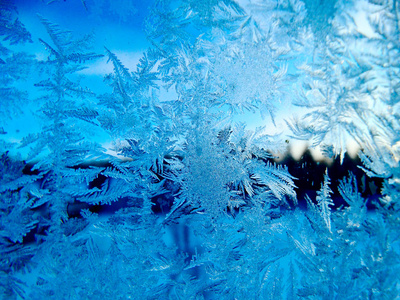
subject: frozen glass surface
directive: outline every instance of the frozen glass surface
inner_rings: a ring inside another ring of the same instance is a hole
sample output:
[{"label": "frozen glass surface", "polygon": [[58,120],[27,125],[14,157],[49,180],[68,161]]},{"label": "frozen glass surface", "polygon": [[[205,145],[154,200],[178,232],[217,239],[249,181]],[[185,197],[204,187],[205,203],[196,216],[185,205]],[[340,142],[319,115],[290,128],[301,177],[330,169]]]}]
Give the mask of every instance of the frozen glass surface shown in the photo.
[{"label": "frozen glass surface", "polygon": [[394,0],[61,0],[0,0],[0,299],[396,299],[400,298],[400,28],[400,3]]}]

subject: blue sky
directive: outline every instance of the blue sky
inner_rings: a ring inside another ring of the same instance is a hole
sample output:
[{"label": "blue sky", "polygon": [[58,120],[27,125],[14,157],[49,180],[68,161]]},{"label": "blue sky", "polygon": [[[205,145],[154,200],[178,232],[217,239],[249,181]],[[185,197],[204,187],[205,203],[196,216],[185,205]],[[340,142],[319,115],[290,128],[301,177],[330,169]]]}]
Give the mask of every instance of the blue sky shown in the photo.
[{"label": "blue sky", "polygon": [[[32,34],[33,43],[18,46],[18,50],[33,53],[40,59],[46,59],[47,54],[43,46],[37,39],[41,38],[46,41],[50,40],[44,27],[37,16],[38,13],[52,22],[59,24],[61,28],[71,30],[76,38],[91,33],[95,34],[93,50],[104,55],[104,45],[116,54],[126,67],[133,71],[143,52],[150,46],[145,35],[143,22],[153,1],[133,0],[85,0],[87,11],[81,0],[62,0],[47,4],[48,0],[15,0],[19,13],[19,18]],[[245,121],[250,129],[267,124],[266,133],[271,134],[279,133],[288,134],[287,126],[283,120],[299,113],[298,108],[285,104],[285,107],[281,107],[278,111],[276,127],[271,124],[270,120],[263,120],[257,115],[248,113],[240,117],[237,121]],[[40,130],[41,125],[33,114],[36,108],[34,102],[32,105],[25,107],[26,113],[10,122],[5,128],[10,134],[9,141],[17,142],[28,133]],[[84,77],[82,84],[99,93],[106,92],[108,88],[102,81],[105,74],[111,73],[113,68],[111,63],[107,63],[107,58],[105,57],[89,64],[87,69],[80,72]],[[356,7],[359,11],[353,15],[356,21],[353,28],[347,28],[348,31],[359,31],[372,37],[373,32],[366,20],[367,16],[362,8],[366,4],[365,0],[361,0]],[[308,143],[292,140],[292,154],[298,158],[306,147]],[[24,83],[31,99],[39,94],[33,86],[35,78]],[[101,143],[108,144],[104,135],[98,139]],[[247,0],[240,0],[239,3],[244,7],[249,4]],[[163,96],[171,97],[174,95],[161,92]],[[289,73],[295,71],[289,66]],[[319,151],[314,151],[317,157]]]},{"label": "blue sky", "polygon": [[[150,46],[144,33],[143,22],[147,11],[147,7],[152,1],[118,1],[119,3],[126,2],[126,5],[118,6],[111,0],[96,1],[86,0],[87,11],[80,0],[71,0],[55,2],[47,5],[48,1],[32,0],[15,0],[18,11],[18,17],[32,35],[33,42],[11,47],[14,51],[20,51],[35,55],[39,60],[46,60],[48,53],[40,42],[39,38],[52,44],[45,28],[40,21],[38,14],[52,22],[58,24],[60,28],[72,31],[74,37],[79,38],[87,34],[94,33],[93,51],[104,55],[104,46],[116,54],[127,67],[134,71],[142,53]],[[24,105],[24,113],[15,117],[4,126],[7,136],[3,136],[7,141],[17,143],[27,134],[40,131],[42,125],[39,119],[35,117],[35,112],[38,108],[35,101],[29,101],[29,105]],[[80,72],[83,79],[81,83],[97,93],[110,92],[109,88],[103,83],[103,76],[113,71],[112,63],[107,63],[107,57],[103,58],[87,64],[88,68]],[[38,82],[34,72],[26,81],[18,82],[18,88],[27,91],[31,100],[40,96],[38,89],[32,85]],[[98,141],[107,144],[106,136],[99,133]],[[28,149],[19,150],[23,157]]]}]

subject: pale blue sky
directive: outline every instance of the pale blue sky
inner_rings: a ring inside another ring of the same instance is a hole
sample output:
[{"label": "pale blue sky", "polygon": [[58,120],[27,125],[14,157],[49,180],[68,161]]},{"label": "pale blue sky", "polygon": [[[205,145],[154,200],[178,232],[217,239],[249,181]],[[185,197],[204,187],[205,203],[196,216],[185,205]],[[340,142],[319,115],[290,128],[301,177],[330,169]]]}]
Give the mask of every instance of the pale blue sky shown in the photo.
[{"label": "pale blue sky", "polygon": [[[46,41],[50,41],[48,34],[36,14],[38,14],[59,25],[63,29],[71,30],[76,38],[91,33],[95,34],[93,50],[104,55],[104,46],[113,51],[130,71],[136,70],[136,65],[142,54],[150,45],[145,36],[143,23],[152,1],[134,0],[84,0],[89,10],[86,10],[81,0],[56,1],[47,5],[48,0],[15,0],[19,13],[19,18],[32,34],[33,43],[20,46],[14,49],[34,54],[40,59],[46,59],[47,53],[38,39],[41,38]],[[266,133],[270,134],[279,133],[288,134],[287,126],[283,120],[299,113],[299,109],[283,101],[283,107],[279,107],[276,120],[276,128],[271,124],[270,119],[262,120],[259,114],[245,114],[237,118],[238,121],[245,121],[248,125],[249,129],[268,124]],[[4,127],[9,134],[7,140],[16,142],[28,133],[40,130],[41,125],[34,117],[32,112],[37,109],[34,102],[24,108],[26,113],[10,122]],[[107,58],[105,57],[88,64],[89,68],[80,72],[84,77],[82,84],[99,93],[106,92],[108,88],[102,81],[105,74],[111,73],[113,68],[111,63],[107,63]],[[353,13],[356,20],[355,28],[348,28],[349,31],[356,30],[368,34],[372,32],[366,20],[367,16],[362,8],[365,4],[365,0],[360,0],[357,8],[360,11]],[[29,80],[22,84],[22,89],[29,91],[31,100],[38,96],[38,90],[32,86],[36,82],[34,74]],[[291,141],[294,154],[302,152],[307,145],[303,142]],[[293,66],[289,66],[288,73],[295,73]],[[161,92],[161,96],[169,97],[172,95]],[[247,2],[243,0],[241,2],[245,8]],[[104,135],[100,140],[105,144]]]}]

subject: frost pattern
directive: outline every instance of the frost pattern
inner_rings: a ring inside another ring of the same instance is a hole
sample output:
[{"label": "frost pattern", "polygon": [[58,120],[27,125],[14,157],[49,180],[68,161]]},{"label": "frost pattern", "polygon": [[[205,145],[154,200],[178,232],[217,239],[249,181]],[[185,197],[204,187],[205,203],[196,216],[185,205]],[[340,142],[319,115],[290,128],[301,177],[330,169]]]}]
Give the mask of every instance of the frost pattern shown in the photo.
[{"label": "frost pattern", "polygon": [[[6,117],[15,112],[23,99],[36,101],[42,129],[23,138],[17,147],[29,151],[26,163],[5,151],[14,146],[2,140],[0,166],[0,296],[6,299],[296,299],[395,299],[400,297],[399,243],[398,239],[400,182],[399,161],[399,4],[393,0],[353,2],[339,1],[323,2],[292,0],[273,1],[193,0],[154,1],[144,25],[150,45],[136,66],[127,65],[112,48],[92,49],[92,36],[83,36],[64,29],[45,16],[37,15],[48,35],[38,39],[49,56],[44,60],[16,51],[13,45],[31,41],[30,34],[16,16],[17,9],[11,0],[0,3],[0,60],[1,134],[5,136]],[[345,159],[347,137],[352,137],[362,148],[359,153],[363,165],[355,172],[337,180],[327,169],[316,194],[300,198],[301,181],[289,172],[289,167],[273,162],[274,156],[285,151],[284,137],[267,135],[265,129],[276,126],[280,108],[291,103],[303,108],[304,114],[287,121],[294,138],[310,140],[313,146],[320,146],[328,157]],[[112,65],[113,71],[105,76],[100,91],[87,89],[79,80],[81,70],[100,60]],[[35,84],[37,100],[15,86],[34,68],[40,71]],[[374,201],[364,197],[365,176],[381,178],[382,188]],[[251,130],[235,119],[249,112],[264,118],[266,126]],[[354,13],[364,11],[373,36],[356,30]],[[100,132],[112,142],[111,149],[103,149],[94,136]],[[100,9],[93,1],[81,1],[84,11]],[[126,11],[114,10],[124,20],[135,10],[130,3]],[[297,204],[307,201],[307,210]]]}]

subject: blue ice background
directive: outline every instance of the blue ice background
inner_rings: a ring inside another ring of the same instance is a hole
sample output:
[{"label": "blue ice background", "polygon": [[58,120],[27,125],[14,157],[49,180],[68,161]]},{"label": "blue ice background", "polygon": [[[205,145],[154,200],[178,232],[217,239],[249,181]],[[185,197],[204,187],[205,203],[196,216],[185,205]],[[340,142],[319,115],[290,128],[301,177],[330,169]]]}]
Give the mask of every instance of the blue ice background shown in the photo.
[{"label": "blue ice background", "polygon": [[[42,1],[16,1],[21,20],[31,32],[34,43],[15,47],[14,49],[19,50],[30,49],[26,52],[35,52],[38,57],[46,57],[43,46],[37,42],[38,37],[48,36],[34,12],[38,12],[47,18],[72,31],[82,34],[89,33],[93,30],[97,33],[93,49],[97,51],[105,46],[115,53],[128,68],[134,69],[140,55],[149,45],[142,31],[142,23],[146,16],[147,7],[151,5],[150,1],[135,1],[131,2],[137,10],[131,15],[122,17],[116,13],[108,13],[100,8],[95,13],[84,9],[81,1],[62,1],[47,5]],[[194,262],[197,255],[197,247],[201,247],[200,242],[196,240],[195,235],[196,227],[181,223],[170,227],[163,237],[167,245],[177,244],[180,254],[189,252]],[[34,104],[24,107],[25,113],[9,122],[4,129],[8,132],[7,138],[11,141],[17,141],[28,133],[38,131],[42,126],[34,116],[34,112],[37,108]],[[95,73],[82,72],[85,76],[81,84],[99,93],[110,91],[102,82],[105,74],[112,71],[111,63],[106,64],[107,58],[105,57],[90,65],[88,71],[96,70]],[[106,252],[114,240],[105,233],[108,229],[94,226],[92,239],[88,246],[96,245],[101,249],[97,253]],[[284,231],[278,228],[270,234],[275,238],[277,253],[288,240],[292,241]],[[380,269],[374,270],[370,266],[354,271],[353,277],[363,273],[368,274],[375,271],[377,275],[371,277],[376,278],[379,282],[383,281],[382,277],[389,273]],[[32,82],[21,83],[21,88],[29,91],[31,100],[38,94],[33,85],[36,77],[32,76]],[[109,142],[106,135],[100,133],[93,138],[107,147]],[[293,238],[294,244],[300,239],[306,246],[308,242],[306,233],[312,235],[316,232],[302,232],[302,236]],[[201,279],[206,277],[204,267],[196,267],[193,274]],[[255,127],[262,121],[251,116],[249,119],[245,119],[250,127]],[[283,266],[288,270],[293,259],[292,255],[282,260],[281,266]],[[32,285],[40,285],[35,276],[24,278],[25,275],[18,274]],[[263,274],[272,273],[272,277],[279,277],[281,270],[277,269],[267,270],[263,269]],[[296,111],[284,107],[280,118],[286,117],[286,114],[291,114]],[[174,95],[162,91],[160,97],[166,99],[175,97]],[[296,215],[298,223],[306,222],[304,216]],[[104,213],[102,217],[106,219],[111,216],[115,211]],[[164,265],[161,258],[159,269],[170,267]],[[304,251],[311,253],[314,249],[313,245]],[[140,300],[140,295],[136,294],[130,297]],[[89,7],[95,6],[94,2],[87,1]],[[142,240],[146,241],[146,236],[134,237]],[[205,294],[209,299],[213,299],[212,293]],[[398,264],[388,260],[388,264],[393,263],[398,269]],[[247,273],[238,266],[238,272]],[[299,223],[287,225],[295,228]],[[365,243],[371,241],[367,240],[361,242],[359,247]],[[107,261],[108,257],[98,260],[103,262]],[[279,296],[283,297],[289,295],[284,292]],[[378,235],[377,244],[382,243]],[[115,220],[113,225],[118,224],[119,220]],[[256,228],[264,225],[254,224]],[[375,233],[371,232],[369,236],[373,237]],[[257,244],[257,239],[251,242]],[[57,297],[57,295],[50,295],[49,297]],[[377,223],[384,222],[378,219]],[[35,275],[35,270],[30,273]],[[62,246],[58,250],[62,252]],[[329,252],[326,259],[329,260]],[[111,299],[113,295],[107,295]],[[380,252],[377,256],[379,261]],[[341,296],[345,295],[342,290]],[[257,123],[252,126],[252,122]],[[283,128],[279,126],[279,131]],[[148,289],[153,288],[149,285]],[[341,287],[345,289],[346,285]],[[254,222],[258,220],[250,220]]]}]

